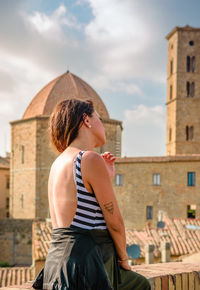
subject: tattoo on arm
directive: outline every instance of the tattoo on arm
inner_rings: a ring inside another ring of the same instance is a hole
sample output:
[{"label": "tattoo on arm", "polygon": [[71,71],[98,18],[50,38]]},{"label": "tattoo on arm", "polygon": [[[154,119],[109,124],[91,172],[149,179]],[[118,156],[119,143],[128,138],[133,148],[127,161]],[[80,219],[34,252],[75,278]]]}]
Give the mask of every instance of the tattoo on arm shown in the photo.
[{"label": "tattoo on arm", "polygon": [[113,214],[114,209],[113,202],[109,202],[109,203],[104,204],[104,207],[109,213]]}]

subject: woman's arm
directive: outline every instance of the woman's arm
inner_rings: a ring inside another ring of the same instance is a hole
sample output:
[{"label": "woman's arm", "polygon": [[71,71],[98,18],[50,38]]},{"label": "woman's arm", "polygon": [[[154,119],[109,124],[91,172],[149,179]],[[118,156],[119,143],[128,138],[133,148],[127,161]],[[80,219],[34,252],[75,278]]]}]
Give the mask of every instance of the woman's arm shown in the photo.
[{"label": "woman's arm", "polygon": [[112,185],[109,173],[104,160],[102,156],[95,152],[91,151],[86,151],[82,158],[82,169],[84,173],[85,178],[92,188],[95,193],[97,201],[98,201],[101,208],[109,231],[112,237],[120,260],[126,260],[120,263],[121,266],[129,271],[131,269],[127,262],[126,242],[125,229],[124,223],[119,209]]}]

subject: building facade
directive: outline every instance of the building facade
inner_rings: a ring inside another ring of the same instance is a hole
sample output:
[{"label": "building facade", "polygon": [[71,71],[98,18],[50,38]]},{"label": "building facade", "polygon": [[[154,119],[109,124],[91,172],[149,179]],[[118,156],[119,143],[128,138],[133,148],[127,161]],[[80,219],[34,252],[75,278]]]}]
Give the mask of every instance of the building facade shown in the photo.
[{"label": "building facade", "polygon": [[9,218],[9,197],[10,179],[10,158],[8,152],[6,157],[0,157],[0,218]]},{"label": "building facade", "polygon": [[168,42],[167,83],[167,105],[166,156],[154,157],[118,158],[116,161],[116,177],[113,183],[123,216],[125,221],[126,227],[140,229],[148,224],[156,227],[158,221],[162,220],[162,215],[165,214],[172,218],[200,218],[200,185],[199,181],[200,157],[200,49],[200,29],[187,26],[183,27],[175,27],[166,37]]},{"label": "building facade", "polygon": [[102,147],[95,150],[100,153],[108,150],[117,156],[121,156],[121,140],[122,122],[117,120],[110,119],[109,114],[104,104],[101,99],[93,89],[85,82],[78,77],[68,72],[67,72],[49,83],[35,96],[23,115],[22,119],[10,122],[11,126],[11,164],[10,177],[11,181],[10,198],[10,218],[21,219],[47,218],[49,213],[47,187],[48,189],[48,178],[51,165],[59,153],[53,149],[49,141],[48,128],[49,117],[56,104],[62,100],[73,97],[85,100],[90,98],[93,102],[95,108],[103,120],[103,123],[106,130],[106,135],[107,143]]},{"label": "building facade", "polygon": [[200,158],[200,91],[200,29],[187,26],[183,27],[176,27],[167,35],[168,45],[167,101],[167,121],[166,156],[156,157],[121,157],[121,143],[122,121],[110,119],[108,111],[99,96],[91,87],[78,77],[68,72],[52,81],[36,95],[26,110],[21,120],[11,121],[11,167],[10,214],[11,218],[22,218],[31,219],[40,218],[44,219],[48,217],[47,185],[50,166],[58,154],[51,149],[47,132],[49,116],[57,103],[65,98],[76,97],[84,100],[90,98],[94,103],[96,109],[102,118],[106,130],[107,142],[103,148],[98,148],[99,153],[109,151],[117,156],[116,165],[116,174],[113,183],[121,211],[127,228],[141,229],[147,224],[156,227],[158,221],[162,221],[162,215],[166,214],[171,218],[200,218],[200,212],[199,192],[200,186],[199,180]]}]

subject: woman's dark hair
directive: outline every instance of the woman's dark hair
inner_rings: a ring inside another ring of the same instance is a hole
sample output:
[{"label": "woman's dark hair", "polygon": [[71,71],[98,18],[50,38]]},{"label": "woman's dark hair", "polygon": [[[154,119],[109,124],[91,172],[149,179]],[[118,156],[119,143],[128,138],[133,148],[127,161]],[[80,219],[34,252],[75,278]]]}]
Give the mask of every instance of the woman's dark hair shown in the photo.
[{"label": "woman's dark hair", "polygon": [[90,100],[83,101],[83,100],[72,98],[74,99],[67,99],[60,102],[56,105],[51,115],[50,115],[48,132],[49,130],[50,139],[52,144],[59,152],[63,152],[71,143],[78,135],[78,132],[81,124],[85,117],[85,114],[91,117],[94,110],[93,102]]}]

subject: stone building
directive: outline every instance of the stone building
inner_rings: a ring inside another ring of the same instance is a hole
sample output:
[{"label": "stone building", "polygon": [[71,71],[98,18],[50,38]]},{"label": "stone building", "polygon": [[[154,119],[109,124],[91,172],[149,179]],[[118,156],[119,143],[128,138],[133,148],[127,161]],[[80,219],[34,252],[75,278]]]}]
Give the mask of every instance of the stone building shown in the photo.
[{"label": "stone building", "polygon": [[8,151],[6,157],[1,157],[0,155],[0,218],[9,218],[9,198],[10,176],[10,159]]},{"label": "stone building", "polygon": [[116,182],[115,189],[124,218],[127,227],[140,229],[146,224],[156,226],[158,220],[162,220],[163,212],[172,218],[200,218],[200,195],[199,191],[200,185],[199,181],[200,159],[200,55],[200,28],[195,28],[188,26],[184,27],[176,27],[165,37],[168,41],[167,86],[167,125],[166,148],[167,156],[155,157],[134,157],[127,158],[125,157],[116,159]]},{"label": "stone building", "polygon": [[78,77],[72,74],[68,71],[45,86],[33,99],[23,115],[22,119],[10,122],[11,126],[11,169],[10,216],[15,219],[20,218],[30,219],[39,218],[48,218],[48,202],[47,189],[48,177],[51,164],[59,154],[50,146],[49,137],[47,132],[49,117],[56,104],[62,100],[73,97],[80,98],[84,100],[91,99],[94,103],[95,108],[103,120],[103,123],[106,130],[106,136],[107,142],[103,147],[96,150],[99,152],[109,151],[117,156],[121,156],[121,140],[122,122],[117,120],[110,119],[109,114],[103,102],[96,92],[85,82]]},{"label": "stone building", "polygon": [[200,119],[199,115],[200,99],[200,29],[187,26],[184,27],[176,27],[166,36],[168,43],[167,103],[167,124],[166,156],[150,157],[121,157],[121,140],[122,122],[110,119],[108,111],[99,96],[91,87],[78,77],[68,72],[60,76],[45,86],[33,99],[23,115],[22,119],[10,122],[11,126],[11,161],[10,217],[15,218],[24,218],[29,219],[40,218],[44,219],[48,217],[47,183],[50,166],[57,155],[49,145],[47,132],[49,116],[57,102],[65,98],[76,97],[84,99],[92,99],[98,112],[103,119],[108,141],[98,152],[109,151],[118,156],[116,163],[116,175],[113,183],[118,201],[124,218],[126,227],[131,228],[142,229],[146,224],[156,226],[158,220],[162,220],[163,212],[173,218],[200,218],[199,185],[198,173],[200,168]]}]

